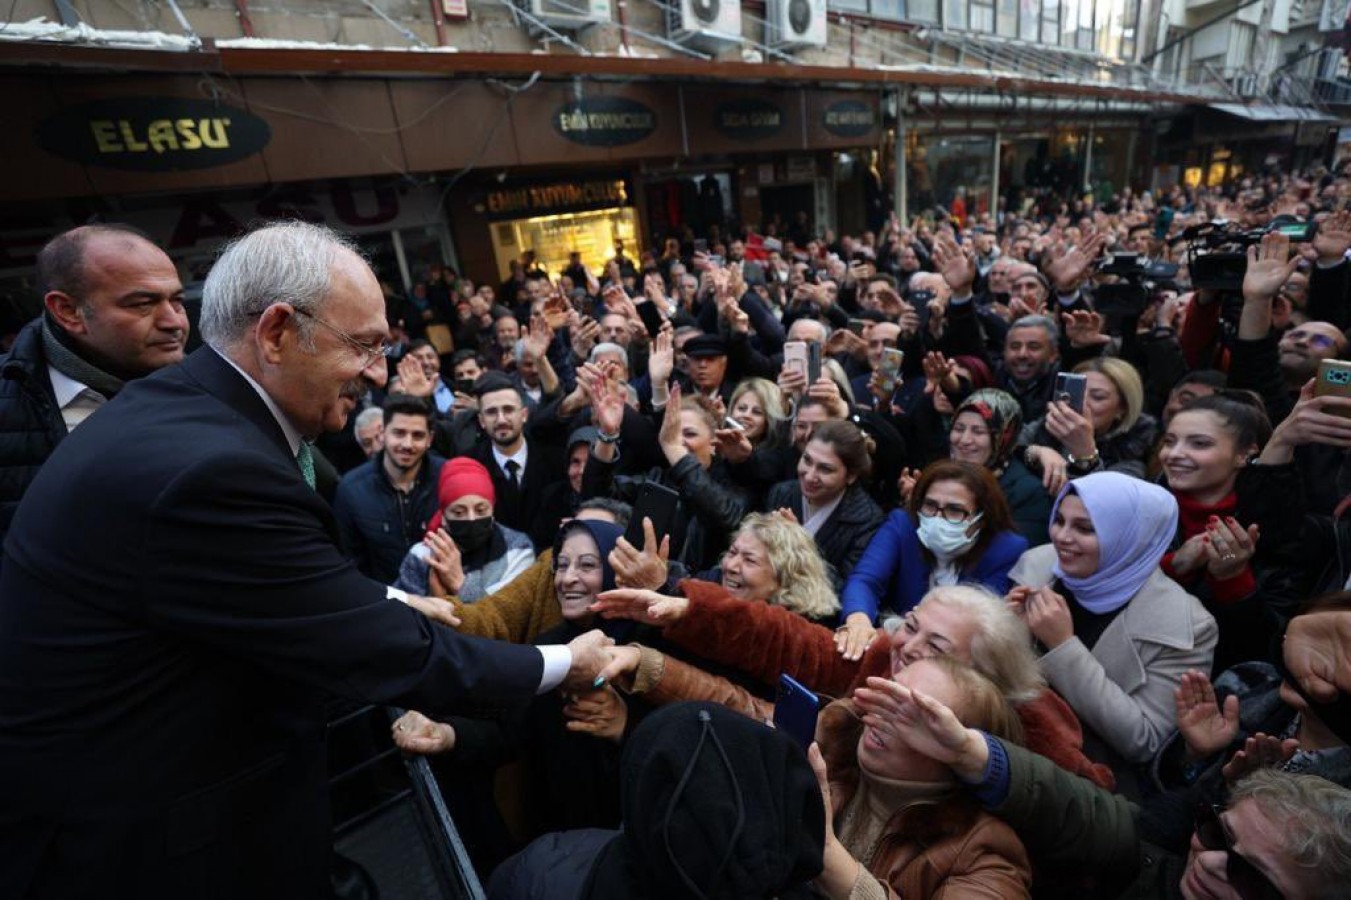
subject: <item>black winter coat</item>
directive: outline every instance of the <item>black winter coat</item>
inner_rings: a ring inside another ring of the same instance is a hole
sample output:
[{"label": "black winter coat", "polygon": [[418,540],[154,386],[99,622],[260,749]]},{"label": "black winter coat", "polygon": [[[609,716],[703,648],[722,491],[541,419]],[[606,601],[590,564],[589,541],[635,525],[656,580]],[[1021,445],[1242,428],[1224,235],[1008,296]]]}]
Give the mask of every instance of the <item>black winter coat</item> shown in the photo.
[{"label": "black winter coat", "polygon": [[41,318],[31,322],[20,331],[8,355],[0,361],[0,543],[7,533],[18,505],[40,468],[68,432],[53,392],[42,342]]},{"label": "black winter coat", "polygon": [[[885,518],[885,513],[858,483],[847,488],[839,505],[814,536],[820,556],[829,564],[832,587],[839,591]],[[769,512],[783,507],[791,509],[801,522],[805,517],[805,505],[799,482],[795,479],[782,482],[770,490],[765,507]]]}]

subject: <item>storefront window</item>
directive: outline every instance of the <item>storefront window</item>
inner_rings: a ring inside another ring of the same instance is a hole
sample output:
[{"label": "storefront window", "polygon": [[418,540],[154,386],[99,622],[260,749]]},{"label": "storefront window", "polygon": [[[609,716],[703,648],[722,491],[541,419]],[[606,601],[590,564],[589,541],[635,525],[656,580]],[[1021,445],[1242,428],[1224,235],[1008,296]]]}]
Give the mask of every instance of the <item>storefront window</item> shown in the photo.
[{"label": "storefront window", "polygon": [[967,223],[975,217],[990,212],[994,147],[993,137],[986,135],[921,135],[912,133],[908,135],[906,159],[907,193],[909,209],[913,215],[938,206],[960,215],[964,209]]},{"label": "storefront window", "polygon": [[509,264],[526,250],[534,250],[539,264],[553,275],[567,267],[570,252],[579,252],[585,265],[595,274],[601,273],[606,262],[615,255],[614,244],[622,240],[626,257],[637,261],[642,249],[639,245],[636,215],[632,206],[583,212],[552,215],[496,222],[491,227],[494,251],[500,274],[505,279],[509,274]]}]

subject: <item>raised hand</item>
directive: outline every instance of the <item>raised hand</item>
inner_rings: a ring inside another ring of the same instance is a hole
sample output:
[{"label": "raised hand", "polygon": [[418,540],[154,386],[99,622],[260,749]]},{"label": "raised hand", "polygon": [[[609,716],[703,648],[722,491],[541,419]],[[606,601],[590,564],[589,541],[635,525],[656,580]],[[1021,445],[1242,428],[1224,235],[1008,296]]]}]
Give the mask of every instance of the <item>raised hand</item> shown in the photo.
[{"label": "raised hand", "polygon": [[849,415],[849,405],[842,395],[839,386],[831,379],[823,374],[816,382],[808,387],[807,392],[808,396],[819,401],[837,418],[843,418]]},{"label": "raised hand", "polygon": [[1108,238],[1106,233],[1100,232],[1087,237],[1081,244],[1069,250],[1046,267],[1046,275],[1059,294],[1069,294],[1082,282],[1106,247]]},{"label": "raised hand", "polygon": [[447,594],[452,595],[458,594],[463,585],[465,574],[463,570],[461,553],[453,540],[441,530],[428,533],[424,540],[430,552],[428,562],[431,571]]},{"label": "raised hand", "polygon": [[606,618],[625,618],[645,624],[663,626],[681,620],[689,611],[689,600],[684,597],[662,595],[652,590],[621,588],[601,593],[588,609]]},{"label": "raised hand", "polygon": [[1235,752],[1228,763],[1223,766],[1222,774],[1227,784],[1232,787],[1248,775],[1262,768],[1270,768],[1281,764],[1290,759],[1299,748],[1299,741],[1295,739],[1285,740],[1259,732],[1245,740],[1243,748]]},{"label": "raised hand", "polygon": [[549,347],[553,339],[553,331],[544,315],[537,314],[532,316],[529,324],[523,337],[525,353],[531,360],[538,361],[545,358]]},{"label": "raised hand", "polygon": [[1291,256],[1289,252],[1290,242],[1288,236],[1272,231],[1263,237],[1259,246],[1250,246],[1247,251],[1248,261],[1242,287],[1244,301],[1254,303],[1269,303],[1279,292],[1298,266],[1299,258]]},{"label": "raised hand", "polygon": [[977,268],[973,249],[959,246],[952,237],[945,233],[940,233],[934,241],[933,260],[936,268],[951,289],[954,296],[963,297],[969,294],[977,276]]},{"label": "raised hand", "polygon": [[1247,568],[1254,555],[1259,536],[1259,529],[1256,523],[1245,529],[1232,517],[1216,517],[1208,525],[1206,531],[1207,540],[1204,545],[1207,571],[1214,580],[1225,580],[1238,576]]},{"label": "raised hand", "polygon": [[855,690],[854,699],[863,716],[863,724],[877,732],[884,744],[901,744],[920,754],[950,767],[961,777],[980,776],[988,754],[988,746],[979,731],[966,728],[949,708],[934,698],[896,683],[888,678],[868,677],[866,686]]},{"label": "raised hand", "polygon": [[674,465],[687,454],[681,438],[680,410],[682,390],[677,382],[670,387],[668,400],[663,410],[662,421],[658,436],[659,445],[669,464]]},{"label": "raised hand", "polygon": [[672,330],[667,322],[656,336],[649,354],[648,369],[650,383],[654,385],[666,385],[674,370],[674,339]]},{"label": "raised hand", "polygon": [[754,451],[754,447],[744,431],[736,428],[722,428],[714,431],[715,448],[718,456],[730,463],[742,463],[749,459]]},{"label": "raised hand", "polygon": [[908,504],[912,493],[920,475],[921,470],[917,468],[904,467],[901,471],[897,483],[898,490],[900,497],[900,501],[902,505]]},{"label": "raised hand", "polygon": [[598,430],[605,435],[618,435],[622,428],[625,406],[625,396],[621,387],[603,375],[591,375],[588,387],[592,400],[593,417]]},{"label": "raised hand", "polygon": [[1351,247],[1351,210],[1341,210],[1326,218],[1319,226],[1312,243],[1319,262],[1329,265],[1343,261],[1347,252]]},{"label": "raised hand", "polygon": [[456,607],[454,603],[438,597],[432,597],[408,594],[406,602],[408,606],[417,610],[429,619],[451,627],[457,627],[463,623],[456,613]]},{"label": "raised hand", "polygon": [[1068,479],[1068,462],[1063,456],[1048,447],[1034,445],[1027,448],[1027,452],[1037,464],[1041,470],[1043,484],[1048,493],[1053,496],[1057,496]]},{"label": "raised hand", "polygon": [[1046,430],[1060,441],[1062,446],[1072,455],[1078,459],[1084,459],[1092,456],[1096,450],[1094,431],[1092,422],[1064,401],[1054,401],[1047,405],[1045,420]]},{"label": "raised hand", "polygon": [[1205,550],[1208,535],[1204,531],[1187,539],[1172,555],[1170,566],[1173,574],[1185,576],[1196,571],[1205,565],[1208,561]]},{"label": "raised hand", "polygon": [[640,550],[634,547],[623,535],[619,538],[609,556],[610,564],[615,573],[617,585],[622,588],[649,589],[654,590],[663,586],[667,581],[670,544],[670,535],[665,536],[658,542],[651,518],[643,517],[644,547]]},{"label": "raised hand", "polygon": [[1111,337],[1103,332],[1103,318],[1099,313],[1081,310],[1077,310],[1065,314],[1062,318],[1066,335],[1072,347],[1078,349],[1110,343]]},{"label": "raised hand", "polygon": [[1239,714],[1239,698],[1235,695],[1227,696],[1222,708],[1218,701],[1211,681],[1203,672],[1189,669],[1183,676],[1175,692],[1176,718],[1178,729],[1185,741],[1189,758],[1193,760],[1202,760],[1227,748],[1237,735],[1240,727]]},{"label": "raised hand", "polygon": [[1025,617],[1029,630],[1048,650],[1056,648],[1073,637],[1073,621],[1068,605],[1064,598],[1047,586],[1029,595],[1024,603]]},{"label": "raised hand", "polygon": [[396,746],[405,752],[420,755],[427,755],[443,753],[453,750],[456,744],[456,732],[450,724],[435,721],[416,711],[408,710],[391,725],[391,735]]},{"label": "raised hand", "polygon": [[425,398],[431,396],[434,391],[434,384],[426,375],[419,361],[412,354],[407,354],[399,362],[397,368],[401,392],[412,396]]},{"label": "raised hand", "polygon": [[928,383],[926,387],[926,393],[932,393],[940,389],[956,392],[960,387],[956,371],[957,367],[955,361],[947,359],[941,352],[931,351],[926,353],[922,362],[924,374]]},{"label": "raised hand", "polygon": [[584,361],[588,359],[591,351],[599,340],[600,334],[600,327],[598,322],[589,316],[582,316],[576,325],[570,327],[570,344],[575,360]]}]

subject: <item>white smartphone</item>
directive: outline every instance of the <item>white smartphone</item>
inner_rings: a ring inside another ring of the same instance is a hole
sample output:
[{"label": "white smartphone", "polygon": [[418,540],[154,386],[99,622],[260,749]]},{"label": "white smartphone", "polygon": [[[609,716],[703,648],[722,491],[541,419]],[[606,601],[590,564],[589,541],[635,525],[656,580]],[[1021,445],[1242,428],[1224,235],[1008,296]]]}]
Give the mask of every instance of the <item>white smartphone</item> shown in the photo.
[{"label": "white smartphone", "polygon": [[783,351],[783,370],[788,371],[799,371],[805,380],[808,376],[808,360],[809,354],[807,343],[803,341],[789,341],[784,344]]}]

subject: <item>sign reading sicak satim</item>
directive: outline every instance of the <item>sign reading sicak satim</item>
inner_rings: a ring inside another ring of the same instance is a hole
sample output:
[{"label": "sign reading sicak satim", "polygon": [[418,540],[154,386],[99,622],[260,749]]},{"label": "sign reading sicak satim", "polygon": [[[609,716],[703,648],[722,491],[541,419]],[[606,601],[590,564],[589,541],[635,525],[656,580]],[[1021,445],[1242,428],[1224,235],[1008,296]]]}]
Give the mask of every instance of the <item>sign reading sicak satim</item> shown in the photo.
[{"label": "sign reading sicak satim", "polygon": [[128,97],[88,102],[66,108],[38,124],[35,139],[48,152],[79,163],[128,170],[162,172],[204,169],[239,161],[261,151],[270,140],[271,130],[266,121],[241,109],[208,100],[168,97]]},{"label": "sign reading sicak satim", "polygon": [[636,100],[620,97],[593,97],[566,104],[555,111],[552,118],[554,126],[561,136],[572,142],[588,146],[615,147],[635,143],[649,137],[656,129],[656,112]]},{"label": "sign reading sicak satim", "polygon": [[753,141],[774,136],[783,128],[784,115],[780,107],[769,101],[757,98],[739,98],[719,105],[714,112],[714,127],[721,133],[736,140]]}]

